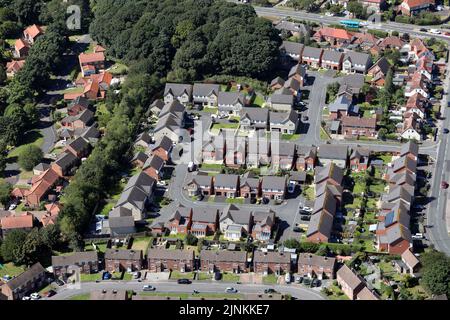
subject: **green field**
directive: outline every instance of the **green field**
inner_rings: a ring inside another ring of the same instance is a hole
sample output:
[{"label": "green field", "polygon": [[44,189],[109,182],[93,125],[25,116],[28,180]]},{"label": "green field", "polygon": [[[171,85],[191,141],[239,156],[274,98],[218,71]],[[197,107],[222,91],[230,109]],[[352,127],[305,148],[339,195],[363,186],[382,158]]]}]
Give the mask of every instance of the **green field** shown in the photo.
[{"label": "green field", "polygon": [[84,293],[86,294],[81,294],[73,296],[68,300],[90,300],[90,293]]},{"label": "green field", "polygon": [[8,275],[12,277],[16,276],[20,274],[26,270],[24,268],[20,266],[16,266],[12,263],[7,263],[5,264],[0,264],[0,278],[4,276]]},{"label": "green field", "polygon": [[34,145],[38,147],[41,147],[44,142],[44,139],[42,135],[39,131],[40,130],[32,130],[28,132],[27,132],[22,139],[22,143],[11,151],[8,155],[8,158],[11,158],[18,157],[28,145]]}]

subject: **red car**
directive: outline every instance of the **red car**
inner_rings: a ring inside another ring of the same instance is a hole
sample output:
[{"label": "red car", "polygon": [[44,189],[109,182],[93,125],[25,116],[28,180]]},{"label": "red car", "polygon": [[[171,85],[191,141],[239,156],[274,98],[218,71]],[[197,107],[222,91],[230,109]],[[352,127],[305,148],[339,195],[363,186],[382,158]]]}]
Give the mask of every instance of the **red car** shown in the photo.
[{"label": "red car", "polygon": [[450,186],[449,185],[447,182],[443,181],[441,183],[441,188],[446,189]]}]

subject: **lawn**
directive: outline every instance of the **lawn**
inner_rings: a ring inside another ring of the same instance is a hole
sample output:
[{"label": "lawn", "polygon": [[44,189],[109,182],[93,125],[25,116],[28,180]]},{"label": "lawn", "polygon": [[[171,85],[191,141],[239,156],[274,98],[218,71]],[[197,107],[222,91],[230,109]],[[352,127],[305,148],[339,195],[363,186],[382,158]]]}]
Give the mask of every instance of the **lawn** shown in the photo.
[{"label": "lawn", "polygon": [[323,127],[321,127],[320,132],[320,139],[323,140],[328,140],[330,138],[328,134]]},{"label": "lawn", "polygon": [[340,288],[334,285],[331,285],[328,289],[330,290],[332,294],[327,297],[331,300],[349,300],[349,299],[343,292]]},{"label": "lawn", "polygon": [[[104,253],[106,250],[106,243],[98,243],[100,244],[96,244],[97,250]],[[92,244],[88,243],[86,244],[85,245],[85,251],[94,251]]]},{"label": "lawn", "polygon": [[300,134],[282,134],[281,138],[283,139],[281,140],[287,140],[291,141],[298,140],[300,138]]},{"label": "lawn", "polygon": [[178,271],[174,270],[175,271],[172,271],[170,275],[170,279],[189,279],[193,280],[194,278],[195,273],[194,272],[190,272],[182,273]]},{"label": "lawn", "polygon": [[101,273],[95,273],[91,274],[80,274],[80,281],[83,282],[95,282],[97,280],[101,280]]},{"label": "lawn", "polygon": [[84,89],[83,87],[77,87],[73,88],[68,88],[64,90],[60,90],[58,93],[62,95],[67,94],[83,93]]},{"label": "lawn", "polygon": [[202,164],[201,165],[201,169],[206,170],[214,170],[219,171],[223,169],[224,167],[224,165],[222,164],[208,164],[204,163]]},{"label": "lawn", "polygon": [[197,280],[211,280],[212,278],[212,274],[211,274],[204,272],[197,272]]},{"label": "lawn", "polygon": [[85,294],[81,294],[73,296],[68,300],[90,300],[90,293],[83,293]]},{"label": "lawn", "polygon": [[222,278],[223,281],[226,282],[238,282],[240,280],[240,276],[236,274],[232,273],[223,273]]},{"label": "lawn", "polygon": [[113,202],[109,202],[105,204],[101,210],[99,214],[101,215],[108,216],[110,211],[112,210],[115,204]]},{"label": "lawn", "polygon": [[226,203],[237,204],[243,204],[244,202],[244,198],[227,198],[226,201]]},{"label": "lawn", "polygon": [[390,155],[384,155],[380,156],[380,159],[383,160],[383,163],[386,164],[390,163],[392,160],[392,156]]},{"label": "lawn", "polygon": [[152,240],[152,237],[143,237],[141,238],[135,238],[133,241],[132,249],[135,250],[141,250],[145,253],[147,250],[151,240]]},{"label": "lawn", "polygon": [[128,67],[124,64],[120,62],[115,62],[115,63],[108,71],[113,75],[122,75],[127,73],[128,71]]},{"label": "lawn", "polygon": [[306,199],[310,201],[314,199],[315,195],[314,187],[310,186],[306,186],[308,187],[304,188],[302,193]]},{"label": "lawn", "polygon": [[42,135],[39,131],[40,130],[32,130],[28,132],[27,132],[22,139],[22,143],[14,149],[8,154],[8,158],[18,157],[25,148],[29,145],[34,145],[40,147],[41,147],[44,142],[44,139]]},{"label": "lawn", "polygon": [[253,106],[262,107],[265,103],[264,98],[260,95],[257,94],[255,97],[254,101],[253,102]]},{"label": "lawn", "polygon": [[216,123],[212,125],[211,130],[229,129],[237,129],[239,127],[239,123]]},{"label": "lawn", "polygon": [[24,268],[20,266],[16,266],[12,263],[8,263],[4,264],[0,264],[0,278],[6,275],[13,277],[18,275],[25,271],[25,269]]},{"label": "lawn", "polygon": [[216,107],[205,107],[201,110],[204,112],[208,113],[217,114],[218,112],[218,108]]},{"label": "lawn", "polygon": [[277,279],[278,279],[276,275],[274,274],[269,274],[271,275],[264,276],[263,279],[263,283],[266,284],[270,285],[271,284],[277,284]]}]

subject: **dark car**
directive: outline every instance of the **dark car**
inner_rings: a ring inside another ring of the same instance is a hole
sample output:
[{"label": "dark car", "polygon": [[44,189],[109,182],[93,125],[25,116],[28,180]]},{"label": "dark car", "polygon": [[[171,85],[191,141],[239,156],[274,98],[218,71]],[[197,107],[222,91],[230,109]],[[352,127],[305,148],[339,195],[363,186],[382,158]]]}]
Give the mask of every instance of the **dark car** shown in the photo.
[{"label": "dark car", "polygon": [[302,215],[300,219],[303,221],[310,221],[311,217],[311,216]]},{"label": "dark car", "polygon": [[266,288],[268,289],[264,289],[264,293],[267,294],[277,293],[275,292],[277,291],[271,288]]},{"label": "dark car", "polygon": [[449,129],[445,128],[444,127],[443,132],[444,134],[448,134],[450,132]]},{"label": "dark car", "polygon": [[179,284],[191,284],[191,281],[188,279],[178,279],[177,282]]},{"label": "dark car", "polygon": [[446,189],[450,186],[449,185],[446,181],[442,181],[441,183],[441,187],[442,189]]},{"label": "dark car", "polygon": [[420,28],[419,31],[423,32],[427,32],[428,30],[425,28]]},{"label": "dark car", "polygon": [[271,201],[267,198],[265,196],[262,200],[263,205],[264,204],[267,204]]},{"label": "dark car", "polygon": [[308,121],[309,119],[309,117],[305,115],[304,117],[303,115],[303,121]]},{"label": "dark car", "polygon": [[56,279],[55,282],[58,286],[64,286],[65,284],[62,280],[58,279]]},{"label": "dark car", "polygon": [[312,284],[312,286],[319,287],[321,286],[321,281],[318,279],[313,279]]},{"label": "dark car", "polygon": [[221,280],[222,276],[220,272],[216,272],[214,276],[214,279],[217,281]]},{"label": "dark car", "polygon": [[46,297],[51,297],[55,295],[56,295],[57,292],[54,290],[50,290],[44,294]]},{"label": "dark car", "polygon": [[294,227],[293,230],[295,232],[302,232],[302,229],[299,227]]}]

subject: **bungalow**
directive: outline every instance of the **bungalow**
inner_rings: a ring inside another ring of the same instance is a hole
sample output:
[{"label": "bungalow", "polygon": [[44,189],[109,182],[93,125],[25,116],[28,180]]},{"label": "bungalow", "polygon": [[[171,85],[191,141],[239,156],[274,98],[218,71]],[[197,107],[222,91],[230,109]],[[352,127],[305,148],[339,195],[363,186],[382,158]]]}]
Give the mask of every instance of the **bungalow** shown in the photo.
[{"label": "bungalow", "polygon": [[344,55],[342,52],[331,50],[325,50],[323,54],[321,67],[333,70],[341,70]]},{"label": "bungalow", "polygon": [[399,6],[399,8],[403,15],[411,16],[416,15],[421,12],[424,11],[428,10],[434,6],[436,1],[432,0],[403,0],[403,1]]},{"label": "bungalow", "polygon": [[367,148],[358,147],[354,149],[353,150],[350,156],[350,169],[355,172],[364,171],[368,169],[369,165],[371,151]]},{"label": "bungalow", "polygon": [[209,208],[194,208],[193,211],[192,218],[191,233],[197,237],[204,237],[213,234],[217,231],[218,227],[219,216],[218,213],[218,209],[207,207]]},{"label": "bungalow", "polygon": [[291,94],[281,94],[273,93],[269,98],[268,103],[270,108],[274,110],[281,111],[291,111],[294,104],[294,96]]},{"label": "bungalow", "polygon": [[141,250],[110,249],[106,249],[104,256],[105,270],[109,272],[120,272],[124,271],[128,272],[139,271],[142,269],[142,260],[143,256]]},{"label": "bungalow", "polygon": [[38,262],[25,271],[20,274],[14,278],[2,285],[0,288],[1,295],[5,296],[7,300],[19,300],[31,293],[38,291],[44,286],[46,279],[46,271],[40,263]]},{"label": "bungalow", "polygon": [[270,240],[272,235],[272,231],[275,225],[275,218],[276,220],[275,213],[271,210],[267,212],[261,211],[257,211],[253,212],[253,224],[251,234],[253,239],[259,241],[266,241]]},{"label": "bungalow", "polygon": [[269,112],[267,108],[242,108],[240,115],[240,130],[249,132],[259,130],[266,130],[268,127]]},{"label": "bungalow", "polygon": [[189,84],[166,83],[163,96],[164,96],[164,100],[165,104],[169,104],[173,102],[175,100],[177,100],[185,106],[192,101],[192,96],[193,86]]},{"label": "bungalow", "polygon": [[0,225],[1,235],[4,239],[8,233],[13,230],[31,231],[34,225],[34,217],[31,213],[27,212],[21,215],[11,215],[7,217],[0,218]]},{"label": "bungalow", "polygon": [[393,49],[400,50],[405,45],[404,41],[400,38],[396,36],[389,36],[382,39],[381,38],[377,44],[380,48],[384,50],[389,49]]},{"label": "bungalow", "polygon": [[336,258],[324,257],[309,253],[300,253],[298,258],[297,269],[298,274],[312,278],[325,279],[334,279],[335,275],[336,262]]},{"label": "bungalow", "polygon": [[364,281],[348,267],[344,264],[337,272],[337,281],[342,290],[350,300],[356,300],[358,293],[362,291],[366,286]]},{"label": "bungalow", "polygon": [[283,170],[291,170],[294,165],[294,161],[296,152],[296,144],[287,142],[281,142],[276,140],[271,143],[272,165],[278,167]]},{"label": "bungalow", "polygon": [[188,234],[192,224],[192,209],[184,207],[183,205],[179,205],[171,216],[168,220],[165,225],[168,230],[169,229],[171,234]]},{"label": "bungalow", "polygon": [[329,42],[332,46],[341,46],[345,44],[350,44],[353,38],[352,34],[347,31],[343,29],[340,29],[328,27],[322,27],[313,35],[313,39],[319,42],[325,41]]},{"label": "bungalow", "polygon": [[189,196],[193,196],[202,195],[209,196],[213,194],[214,190],[213,177],[208,175],[209,174],[202,174],[195,172],[197,173],[193,174],[191,179],[187,182],[186,187]]},{"label": "bungalow", "polygon": [[329,238],[331,237],[331,233],[333,225],[333,216],[326,211],[322,210],[312,215],[311,218],[306,235],[309,242],[318,243],[324,243],[328,242]]},{"label": "bungalow", "polygon": [[147,252],[147,262],[149,271],[152,272],[178,271],[183,273],[193,271],[195,267],[195,254],[193,250],[171,250],[154,248],[150,248]]},{"label": "bungalow", "polygon": [[216,196],[222,196],[228,198],[234,198],[238,196],[239,184],[239,176],[232,174],[219,174],[214,177],[214,192]]},{"label": "bungalow", "polygon": [[55,277],[64,277],[73,273],[75,268],[73,267],[78,267],[80,273],[85,274],[97,273],[99,269],[99,265],[98,254],[96,251],[88,251],[86,252],[76,252],[69,255],[57,256],[52,256],[52,266]]},{"label": "bungalow", "polygon": [[253,268],[255,273],[261,273],[266,275],[273,273],[277,275],[283,274],[291,271],[291,261],[290,254],[285,253],[281,252],[267,252],[255,251],[253,261]]},{"label": "bungalow", "polygon": [[247,251],[222,251],[202,250],[200,253],[200,270],[211,273],[220,272],[226,272],[239,273],[247,271],[246,265],[247,261]]},{"label": "bungalow", "polygon": [[167,136],[163,136],[155,143],[151,151],[151,155],[156,156],[167,162],[170,158],[172,149],[173,149],[173,142]]},{"label": "bungalow", "polygon": [[232,204],[228,204],[223,210],[221,215],[219,219],[220,229],[226,240],[235,241],[239,241],[243,237],[247,236],[251,232],[252,222],[252,215],[250,211],[238,208]]},{"label": "bungalow", "polygon": [[317,160],[317,147],[302,146],[298,146],[300,147],[297,147],[297,152],[296,169],[299,170],[314,170]]},{"label": "bungalow", "polygon": [[198,104],[203,106],[212,107],[217,106],[218,102],[218,96],[220,89],[220,85],[216,84],[211,84],[195,83],[193,86],[193,100],[194,104]]},{"label": "bungalow", "polygon": [[159,157],[159,156],[155,155],[151,155],[144,164],[142,168],[144,172],[154,179],[158,181],[163,177],[164,160]]},{"label": "bungalow", "polygon": [[274,112],[270,111],[269,115],[270,127],[270,132],[278,132],[282,134],[295,134],[297,130],[299,120],[298,115],[294,110],[290,110],[290,112]]},{"label": "bungalow", "polygon": [[259,197],[261,193],[261,180],[258,178],[253,177],[250,172],[246,172],[240,179],[240,182],[239,193],[241,197],[249,199],[255,199]]},{"label": "bungalow", "polygon": [[342,66],[342,71],[349,73],[360,73],[365,74],[370,67],[372,63],[370,55],[371,54],[349,51],[344,55]]},{"label": "bungalow", "polygon": [[303,51],[302,58],[303,63],[304,63],[314,68],[318,68],[321,66],[322,58],[324,51],[323,49],[313,47],[305,46]]},{"label": "bungalow", "polygon": [[347,138],[357,137],[361,136],[369,138],[376,138],[377,134],[376,125],[377,122],[376,117],[368,118],[364,118],[349,116],[343,116],[341,120],[342,130],[343,135]]},{"label": "bungalow", "polygon": [[301,62],[302,53],[304,48],[304,45],[300,43],[288,41],[283,41],[282,45],[280,46],[280,50],[281,54],[285,57],[289,57],[292,60]]},{"label": "bungalow", "polygon": [[325,166],[332,162],[343,169],[347,168],[348,154],[348,147],[344,146],[332,145],[321,145],[318,149],[318,157],[321,165]]},{"label": "bungalow", "polygon": [[264,176],[262,179],[262,183],[261,187],[262,197],[269,200],[273,200],[280,201],[284,200],[285,195],[286,191],[286,177],[268,176]]},{"label": "bungalow", "polygon": [[224,112],[235,115],[239,115],[243,107],[247,106],[246,100],[244,94],[237,92],[219,92],[218,99],[218,106],[219,112]]}]

